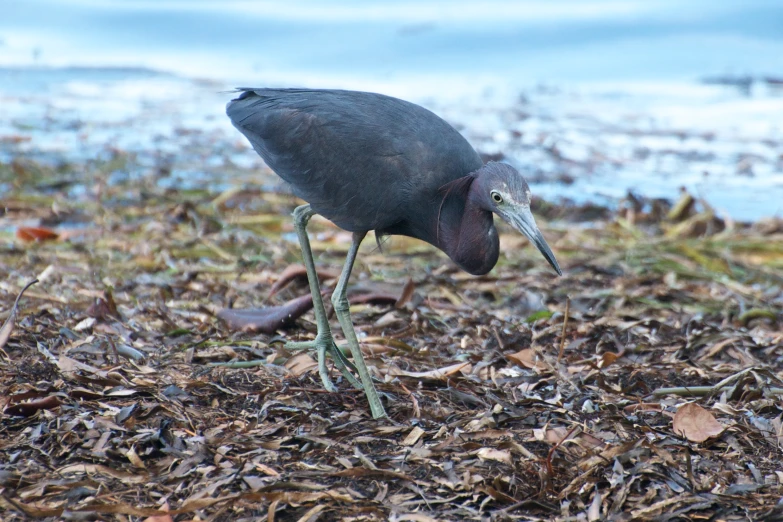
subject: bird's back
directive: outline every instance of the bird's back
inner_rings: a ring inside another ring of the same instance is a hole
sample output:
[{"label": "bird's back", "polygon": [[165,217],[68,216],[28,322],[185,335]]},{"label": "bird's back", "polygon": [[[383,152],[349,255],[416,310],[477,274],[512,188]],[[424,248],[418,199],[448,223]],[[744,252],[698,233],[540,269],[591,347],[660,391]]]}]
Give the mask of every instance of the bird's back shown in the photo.
[{"label": "bird's back", "polygon": [[311,204],[312,209],[348,231],[400,229],[400,223],[413,212],[437,203],[438,189],[446,183],[478,169],[482,163],[477,153],[453,127],[431,112],[417,105],[384,95],[353,91],[290,89],[241,89],[241,94],[227,105],[227,113],[234,125],[245,135],[262,158],[281,178],[290,183],[295,194]]}]

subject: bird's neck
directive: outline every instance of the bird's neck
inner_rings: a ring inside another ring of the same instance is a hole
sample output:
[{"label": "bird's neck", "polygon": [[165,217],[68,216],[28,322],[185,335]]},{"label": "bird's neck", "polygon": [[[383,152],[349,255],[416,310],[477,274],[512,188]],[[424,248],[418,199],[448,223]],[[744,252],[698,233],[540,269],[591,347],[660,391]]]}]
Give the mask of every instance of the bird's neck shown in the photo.
[{"label": "bird's neck", "polygon": [[494,225],[492,212],[482,208],[477,192],[477,186],[474,182],[463,201],[459,202],[452,201],[445,220],[441,221],[441,234],[438,246],[448,254],[450,258],[464,270],[473,275],[483,275],[489,272],[496,264],[499,256],[499,241],[497,231]]}]

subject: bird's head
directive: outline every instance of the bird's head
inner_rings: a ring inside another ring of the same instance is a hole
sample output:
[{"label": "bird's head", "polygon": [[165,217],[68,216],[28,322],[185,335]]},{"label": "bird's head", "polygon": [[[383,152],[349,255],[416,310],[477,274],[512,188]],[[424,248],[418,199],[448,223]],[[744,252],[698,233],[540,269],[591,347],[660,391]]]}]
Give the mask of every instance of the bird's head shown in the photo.
[{"label": "bird's head", "polygon": [[530,208],[531,194],[528,184],[522,175],[514,168],[507,164],[494,162],[490,162],[474,173],[475,177],[471,190],[481,208],[495,213],[530,240],[542,254],[559,275],[563,275],[554,255],[537,226]]}]

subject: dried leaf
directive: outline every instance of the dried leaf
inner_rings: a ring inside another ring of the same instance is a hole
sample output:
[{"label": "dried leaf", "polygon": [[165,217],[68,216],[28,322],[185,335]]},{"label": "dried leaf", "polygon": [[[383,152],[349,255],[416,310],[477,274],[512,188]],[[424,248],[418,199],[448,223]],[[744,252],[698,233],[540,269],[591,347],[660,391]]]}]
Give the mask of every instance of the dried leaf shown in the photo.
[{"label": "dried leaf", "polygon": [[370,292],[366,293],[362,293],[350,295],[348,299],[351,304],[365,304],[386,305],[395,304],[399,299],[399,295],[394,293],[380,292]]},{"label": "dried leaf", "polygon": [[508,354],[506,357],[515,363],[523,367],[531,369],[542,368],[544,367],[535,351],[530,348],[525,348],[513,354]]},{"label": "dried leaf", "polygon": [[303,315],[313,307],[312,297],[308,294],[289,301],[282,305],[262,308],[242,309],[222,309],[217,314],[218,318],[226,322],[229,329],[248,332],[259,332],[269,334],[292,325]]},{"label": "dried leaf", "polygon": [[662,411],[662,406],[657,403],[634,403],[636,404],[631,404],[624,407],[623,410],[626,414],[631,414],[639,412],[650,411]]},{"label": "dried leaf", "polygon": [[302,515],[296,522],[312,522],[318,519],[317,515],[327,507],[325,504],[319,504],[314,506]]},{"label": "dried leaf", "polygon": [[59,234],[51,229],[40,227],[19,227],[16,232],[16,237],[21,240],[27,242],[41,242],[59,239]]},{"label": "dried leaf", "polygon": [[401,513],[395,516],[394,520],[400,522],[439,522],[443,519],[435,518],[419,513]]},{"label": "dried leaf", "polygon": [[[271,287],[268,297],[272,297],[292,282],[297,279],[307,278],[307,273],[306,268],[302,265],[288,265],[280,275],[275,283]],[[316,273],[319,280],[323,281],[327,279],[336,279],[340,276],[340,272],[323,268],[316,268]]]},{"label": "dried leaf", "polygon": [[673,418],[673,429],[675,433],[688,439],[693,442],[703,442],[710,438],[719,436],[724,431],[725,427],[717,421],[711,413],[695,403],[688,403],[679,408]]},{"label": "dried leaf", "polygon": [[334,473],[333,475],[339,477],[362,478],[368,478],[397,479],[409,482],[416,482],[413,478],[405,474],[393,471],[381,469],[370,469],[366,467],[354,467]]},{"label": "dried leaf", "polygon": [[[51,396],[40,399],[18,403],[8,407],[4,411],[5,414],[27,417],[34,415],[38,410],[50,410],[58,407],[62,404],[57,396]],[[10,400],[14,400],[12,396]]]},{"label": "dried leaf", "polygon": [[695,203],[695,200],[689,192],[682,190],[680,198],[670,210],[666,216],[668,220],[676,222],[684,220],[691,212]]},{"label": "dried leaf", "polygon": [[87,314],[91,317],[101,320],[104,320],[110,317],[115,318],[120,318],[120,315],[118,311],[111,290],[106,290],[103,297],[96,298],[87,310]]},{"label": "dried leaf", "polygon": [[400,295],[394,306],[399,309],[403,307],[406,303],[410,301],[414,293],[416,286],[412,279],[410,277],[406,282]]},{"label": "dried leaf", "polygon": [[286,360],[285,367],[294,377],[298,377],[308,372],[317,370],[318,364],[311,356],[306,353],[300,353]]},{"label": "dried leaf", "polygon": [[613,364],[616,360],[620,358],[620,355],[612,352],[604,352],[601,356],[601,358],[598,363],[598,368],[605,368]]},{"label": "dried leaf", "polygon": [[601,509],[603,498],[597,487],[593,500],[587,512],[587,518],[589,522],[593,522],[597,521],[602,520]]},{"label": "dried leaf", "polygon": [[135,449],[132,445],[125,453],[125,455],[128,459],[135,467],[144,469],[145,467],[144,462],[136,451],[136,447]]},{"label": "dried leaf", "polygon": [[425,432],[424,430],[417,426],[416,425],[409,433],[401,443],[404,446],[412,446],[417,443],[420,438]]},{"label": "dried leaf", "polygon": [[492,448],[485,447],[478,450],[476,454],[480,459],[485,460],[494,460],[505,464],[512,465],[512,457],[510,452],[505,450],[500,450]]},{"label": "dried leaf", "polygon": [[60,355],[56,363],[62,373],[72,373],[80,370],[95,374],[102,377],[106,377],[106,372],[92,366],[88,365],[70,357],[64,355]]},{"label": "dried leaf", "polygon": [[126,484],[140,484],[145,483],[150,479],[146,472],[131,473],[111,468],[107,466],[92,464],[73,464],[57,469],[58,474],[63,475],[67,475],[72,473],[89,475],[98,474],[114,478]]},{"label": "dried leaf", "polygon": [[89,330],[96,324],[96,319],[93,317],[87,317],[74,326],[73,329],[76,332],[80,332],[84,331]]},{"label": "dried leaf", "polygon": [[361,344],[370,344],[386,346],[411,354],[416,352],[416,349],[409,344],[399,339],[389,337],[369,336],[361,340]]},{"label": "dried leaf", "polygon": [[[157,515],[145,518],[143,522],[175,522],[172,516],[168,514],[164,515]],[[164,503],[164,505],[159,508],[163,511],[168,511],[169,507],[168,503]]]},{"label": "dried leaf", "polygon": [[461,371],[468,372],[471,366],[470,363],[458,363],[449,366],[428,371],[420,372],[410,372],[395,368],[389,369],[389,374],[424,379],[442,380]]}]

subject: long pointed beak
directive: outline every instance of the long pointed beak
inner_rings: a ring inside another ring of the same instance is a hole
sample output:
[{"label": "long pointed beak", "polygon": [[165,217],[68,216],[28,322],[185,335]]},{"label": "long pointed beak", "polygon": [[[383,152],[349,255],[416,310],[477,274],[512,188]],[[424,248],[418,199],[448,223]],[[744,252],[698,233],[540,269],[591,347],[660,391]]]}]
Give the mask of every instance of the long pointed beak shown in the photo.
[{"label": "long pointed beak", "polygon": [[562,276],[562,272],[556,259],[552,251],[538,228],[533,215],[529,209],[523,207],[508,216],[508,222],[516,229],[530,240],[537,248],[558,274]]}]

